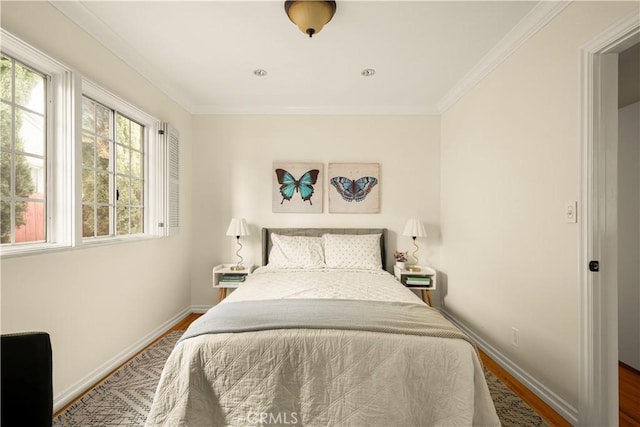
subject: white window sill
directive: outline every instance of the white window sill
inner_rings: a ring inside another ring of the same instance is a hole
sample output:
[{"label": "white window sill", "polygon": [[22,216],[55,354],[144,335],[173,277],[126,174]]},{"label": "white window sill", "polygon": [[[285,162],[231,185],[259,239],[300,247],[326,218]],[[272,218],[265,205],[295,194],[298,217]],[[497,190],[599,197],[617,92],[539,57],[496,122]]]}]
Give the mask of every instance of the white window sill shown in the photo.
[{"label": "white window sill", "polygon": [[116,237],[92,238],[83,240],[82,243],[75,247],[76,249],[105,246],[124,243],[137,242],[149,240],[153,240],[161,238],[162,236],[153,235],[149,234],[139,234],[135,235]]},{"label": "white window sill", "polygon": [[13,246],[2,247],[0,250],[0,258],[5,259],[19,257],[45,254],[66,251],[79,250],[126,243],[159,239],[164,236],[160,236],[145,234],[133,235],[135,236],[98,238],[87,240],[76,246],[48,243],[28,244]]},{"label": "white window sill", "polygon": [[69,245],[46,243],[38,243],[34,244],[27,244],[2,247],[0,250],[0,255],[2,259],[17,257],[28,256],[40,254],[57,252],[71,249],[73,248]]}]

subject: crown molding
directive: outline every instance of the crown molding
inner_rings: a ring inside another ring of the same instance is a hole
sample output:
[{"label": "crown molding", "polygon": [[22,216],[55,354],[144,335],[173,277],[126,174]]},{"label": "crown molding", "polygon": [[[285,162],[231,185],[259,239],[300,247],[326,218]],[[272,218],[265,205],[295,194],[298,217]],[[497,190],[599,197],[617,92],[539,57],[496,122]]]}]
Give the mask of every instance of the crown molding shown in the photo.
[{"label": "crown molding", "polygon": [[193,106],[177,87],[167,79],[153,66],[143,59],[141,55],[124,39],[112,30],[80,1],[56,0],[49,0],[50,4],[95,39],[113,54],[122,60],[152,84],[187,111],[193,113]]},{"label": "crown molding", "polygon": [[541,1],[508,33],[441,99],[437,105],[438,113],[443,114],[456,103],[492,71],[569,5],[573,0],[562,0],[560,1]]},{"label": "crown molding", "polygon": [[439,111],[421,107],[393,106],[254,106],[232,107],[210,106],[199,106],[194,108],[191,114],[198,115],[342,115],[365,116],[436,116],[440,115]]}]

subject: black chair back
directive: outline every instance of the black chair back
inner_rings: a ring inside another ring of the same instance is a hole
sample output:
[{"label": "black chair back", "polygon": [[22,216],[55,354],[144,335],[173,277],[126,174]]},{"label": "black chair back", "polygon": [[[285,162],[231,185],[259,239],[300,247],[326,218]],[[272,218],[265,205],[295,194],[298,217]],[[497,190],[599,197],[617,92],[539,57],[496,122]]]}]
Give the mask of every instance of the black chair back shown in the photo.
[{"label": "black chair back", "polygon": [[31,332],[26,333],[2,335],[0,344],[1,360],[0,374],[1,380],[0,396],[1,394],[1,427],[24,426],[44,426],[51,427],[53,416],[52,357],[52,351],[49,333],[43,332]]}]

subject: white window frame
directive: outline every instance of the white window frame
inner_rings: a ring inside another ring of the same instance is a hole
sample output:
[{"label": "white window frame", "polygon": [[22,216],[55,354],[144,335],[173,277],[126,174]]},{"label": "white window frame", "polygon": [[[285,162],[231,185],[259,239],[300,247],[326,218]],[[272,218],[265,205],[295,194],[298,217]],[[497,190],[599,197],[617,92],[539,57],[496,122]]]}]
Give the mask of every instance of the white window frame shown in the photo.
[{"label": "white window frame", "polygon": [[[82,165],[81,140],[77,142],[76,179],[76,205],[75,242],[76,246],[84,246],[105,244],[159,237],[164,235],[164,231],[159,224],[164,216],[164,207],[162,201],[158,197],[158,188],[164,188],[165,184],[158,173],[158,168],[162,170],[160,150],[158,139],[159,120],[144,111],[122,99],[91,80],[83,78],[81,92],[78,97],[78,106],[82,106],[82,94],[122,114],[144,126],[144,140],[143,144],[144,158],[144,231],[140,234],[83,238],[82,231]],[[78,135],[81,139],[82,130],[81,107],[76,119]]]},{"label": "white window frame", "polygon": [[72,70],[59,62],[22,41],[3,29],[0,29],[2,42],[1,52],[48,76],[47,77],[47,101],[46,126],[47,130],[46,157],[45,161],[47,174],[46,183],[46,241],[42,242],[2,245],[1,256],[21,255],[72,246],[73,236],[73,153],[75,137],[73,124],[74,98],[74,76]]},{"label": "white window frame", "polygon": [[[1,49],[3,53],[47,76],[47,116],[46,120],[47,134],[46,159],[47,180],[46,221],[46,242],[24,243],[0,246],[0,256],[4,258],[87,247],[92,245],[109,244],[168,236],[168,229],[164,226],[169,208],[166,204],[168,184],[166,157],[166,143],[157,133],[161,126],[159,120],[77,73],[70,68],[29,45],[0,27]],[[82,236],[82,98],[83,94],[115,110],[145,126],[144,157],[144,232],[140,234],[103,237],[84,240]]]}]

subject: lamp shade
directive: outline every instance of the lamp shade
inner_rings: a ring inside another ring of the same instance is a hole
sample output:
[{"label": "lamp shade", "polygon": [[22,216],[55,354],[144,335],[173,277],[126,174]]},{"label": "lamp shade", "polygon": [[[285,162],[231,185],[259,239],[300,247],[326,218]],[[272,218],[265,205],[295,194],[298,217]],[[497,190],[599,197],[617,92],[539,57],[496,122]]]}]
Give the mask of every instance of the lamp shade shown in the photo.
[{"label": "lamp shade", "polygon": [[406,224],[404,230],[402,234],[405,236],[418,237],[426,237],[427,235],[426,230],[424,226],[420,220],[416,219],[409,219]]},{"label": "lamp shade", "polygon": [[227,236],[246,236],[251,234],[244,218],[233,218],[231,221],[226,233]]},{"label": "lamp shade", "polygon": [[311,37],[321,31],[324,25],[328,23],[332,18],[336,10],[336,1],[319,1],[303,0],[301,1],[285,1],[285,11],[292,22],[295,23],[302,32],[307,34]]}]

